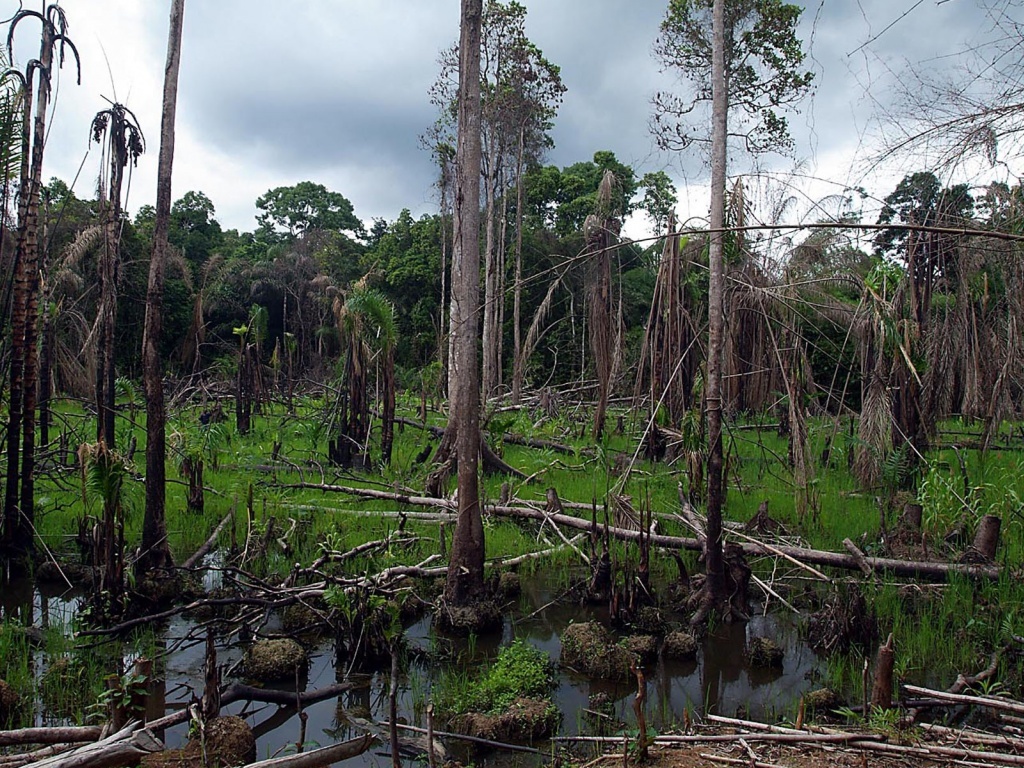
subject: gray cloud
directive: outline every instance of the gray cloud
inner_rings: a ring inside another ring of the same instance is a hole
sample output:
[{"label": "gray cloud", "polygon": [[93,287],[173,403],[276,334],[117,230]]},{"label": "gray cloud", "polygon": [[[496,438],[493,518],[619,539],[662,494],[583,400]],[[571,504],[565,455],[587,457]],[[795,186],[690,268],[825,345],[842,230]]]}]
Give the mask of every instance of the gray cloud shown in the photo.
[{"label": "gray cloud", "polygon": [[[436,118],[427,93],[438,72],[437,55],[458,37],[458,3],[417,0],[317,1],[222,0],[187,5],[179,101],[175,197],[193,187],[210,194],[226,227],[252,228],[255,198],[271,187],[311,178],[350,197],[359,216],[394,218],[403,206],[418,214],[434,209],[434,169],[418,138]],[[956,62],[948,56],[986,38],[991,26],[974,2],[923,3],[898,22],[913,0],[859,0],[855,2],[819,2],[806,9],[800,31],[813,46],[811,64],[818,74],[815,94],[790,121],[807,172],[853,183],[864,178],[855,161],[877,137],[877,115],[892,110],[897,88],[909,64],[937,71]],[[680,182],[702,183],[704,171],[697,155],[665,156],[657,153],[648,130],[651,97],[656,90],[681,86],[672,73],[660,73],[650,52],[667,3],[614,0],[546,0],[528,3],[527,32],[548,58],[560,67],[568,91],[552,134],[556,144],[547,161],[561,165],[589,159],[596,150],[610,150],[642,172],[668,167]],[[73,87],[64,73],[48,149],[48,174],[71,179],[84,156],[88,121],[116,85],[118,96],[136,110],[151,145],[136,174],[131,208],[152,200],[160,118],[159,108],[166,40],[167,4],[126,0],[64,0],[74,38],[83,53],[83,87]],[[98,163],[89,156],[78,192],[90,194]],[[30,56],[32,45],[19,42],[18,56]],[[774,159],[766,167],[788,168],[790,160]]]}]

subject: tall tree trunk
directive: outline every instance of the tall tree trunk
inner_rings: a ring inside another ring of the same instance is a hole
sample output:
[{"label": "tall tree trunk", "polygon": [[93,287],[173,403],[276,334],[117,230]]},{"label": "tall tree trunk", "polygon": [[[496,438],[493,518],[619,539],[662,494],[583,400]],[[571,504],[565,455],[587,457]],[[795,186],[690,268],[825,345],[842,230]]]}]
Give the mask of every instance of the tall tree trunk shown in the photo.
[{"label": "tall tree trunk", "polygon": [[47,21],[43,24],[40,73],[34,118],[31,166],[24,232],[23,270],[26,280],[23,325],[24,360],[22,374],[22,429],[19,534],[20,549],[31,556],[33,549],[35,438],[35,412],[37,400],[38,368],[38,355],[37,351],[40,277],[39,212],[42,169],[46,132],[46,115],[50,93],[50,73],[52,66],[56,31],[52,23]]},{"label": "tall tree trunk", "polygon": [[166,478],[165,406],[162,382],[162,366],[159,351],[162,335],[162,314],[165,266],[167,255],[171,200],[171,181],[174,147],[174,133],[184,7],[184,0],[172,0],[164,86],[154,242],[149,274],[143,345],[144,382],[147,406],[146,479],[146,500],[142,536],[142,551],[137,564],[137,573],[142,574],[172,564],[166,534],[165,503]]},{"label": "tall tree trunk", "polygon": [[525,128],[521,127],[519,132],[516,174],[516,203],[514,271],[513,300],[513,362],[512,385],[512,405],[519,405],[521,398],[525,372],[525,361],[521,361],[521,326],[522,262],[522,235],[524,192],[524,177]]},{"label": "tall tree trunk", "polygon": [[18,230],[15,254],[15,275],[11,308],[11,335],[10,394],[6,452],[7,464],[3,518],[3,549],[14,553],[25,536],[18,505],[18,497],[21,461],[20,444],[23,408],[23,376],[25,311],[27,296],[28,276],[25,270],[25,227],[29,200],[32,114],[33,104],[33,68],[30,63],[23,93],[22,145],[18,207]]},{"label": "tall tree trunk", "polygon": [[452,404],[447,431],[454,429],[458,468],[458,516],[444,596],[449,605],[464,605],[484,592],[484,539],[478,485],[479,425],[479,389],[476,328],[479,305],[479,192],[481,145],[480,140],[480,50],[483,0],[461,0],[461,15],[456,194],[454,203],[455,225],[452,271],[451,331],[453,339],[450,385]]},{"label": "tall tree trunk", "polygon": [[714,0],[713,10],[712,103],[712,143],[710,233],[709,324],[709,339],[707,369],[706,406],[708,431],[708,498],[705,559],[707,576],[705,584],[704,605],[694,618],[701,620],[711,611],[717,611],[726,601],[724,570],[722,550],[723,464],[722,420],[722,369],[724,338],[723,290],[724,286],[723,259],[727,141],[728,86],[725,69],[725,45],[724,0]]}]

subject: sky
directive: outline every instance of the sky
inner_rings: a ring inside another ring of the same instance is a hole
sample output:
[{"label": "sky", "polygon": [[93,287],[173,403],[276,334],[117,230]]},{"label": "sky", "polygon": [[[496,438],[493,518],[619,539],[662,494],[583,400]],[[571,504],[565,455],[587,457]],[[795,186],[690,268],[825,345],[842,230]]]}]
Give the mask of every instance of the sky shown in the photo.
[{"label": "sky", "polygon": [[[197,189],[211,198],[222,226],[246,231],[255,228],[255,199],[271,188],[310,179],[348,197],[361,220],[394,219],[404,207],[417,216],[436,211],[435,169],[419,138],[437,117],[427,93],[438,73],[438,53],[458,39],[458,0],[186,0],[172,197]],[[889,112],[908,66],[957,72],[960,54],[993,32],[979,0],[822,0],[806,4],[800,27],[815,80],[814,92],[789,119],[796,146],[793,157],[761,159],[757,166],[774,174],[773,192],[753,183],[767,199],[780,190],[794,198],[794,209],[813,210],[817,200],[862,185],[877,198],[885,196],[912,164],[869,164],[878,146],[879,116]],[[527,0],[527,35],[560,70],[567,89],[553,132],[555,145],[546,162],[561,166],[591,159],[595,151],[610,150],[638,172],[665,170],[678,185],[680,220],[703,219],[707,208],[707,170],[698,154],[660,153],[649,129],[652,95],[658,90],[683,88],[675,74],[661,72],[651,50],[667,5],[664,0]],[[61,177],[83,198],[93,195],[100,166],[99,147],[89,145],[89,123],[112,99],[133,110],[147,140],[147,150],[132,173],[127,210],[155,201],[161,99],[170,2],[154,0],[61,0],[82,62],[82,84],[76,86],[72,61],[60,71],[46,152],[44,177]],[[38,54],[38,23],[27,18],[16,29],[14,59],[19,64]],[[750,172],[755,165],[743,158],[731,164],[730,174]],[[638,217],[626,229],[640,237],[648,225]],[[979,183],[1009,167],[978,171]],[[18,4],[0,0],[8,19]]]}]

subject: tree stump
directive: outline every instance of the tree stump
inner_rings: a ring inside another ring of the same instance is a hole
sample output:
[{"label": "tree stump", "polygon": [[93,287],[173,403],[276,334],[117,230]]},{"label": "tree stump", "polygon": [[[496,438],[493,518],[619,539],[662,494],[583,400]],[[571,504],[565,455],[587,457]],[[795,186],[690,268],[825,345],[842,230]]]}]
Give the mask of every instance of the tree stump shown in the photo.
[{"label": "tree stump", "polygon": [[872,707],[884,710],[892,709],[893,674],[894,666],[894,636],[890,633],[885,644],[879,647],[877,655],[871,698]]}]

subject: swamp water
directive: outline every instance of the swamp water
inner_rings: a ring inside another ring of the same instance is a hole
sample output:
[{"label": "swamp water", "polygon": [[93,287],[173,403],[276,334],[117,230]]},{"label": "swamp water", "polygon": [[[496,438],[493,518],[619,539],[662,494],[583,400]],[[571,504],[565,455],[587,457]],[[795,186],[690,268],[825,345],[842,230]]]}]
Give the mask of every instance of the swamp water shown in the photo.
[{"label": "swamp water", "polygon": [[[819,686],[827,664],[800,638],[793,614],[758,615],[745,624],[722,625],[705,637],[693,662],[662,661],[646,666],[648,726],[660,731],[683,723],[683,710],[772,719],[795,711],[800,695]],[[559,661],[562,631],[572,623],[608,619],[602,609],[560,600],[540,576],[523,578],[520,602],[506,614],[503,633],[479,638],[442,638],[432,631],[429,616],[407,627],[405,634],[413,653],[399,681],[399,721],[426,728],[425,707],[442,668],[456,666],[470,676],[494,660],[500,647],[519,637]],[[159,679],[150,682],[146,717],[152,719],[186,706],[202,693],[205,647],[192,619],[177,615],[157,631]],[[356,736],[363,732],[349,717],[387,720],[389,678],[384,672],[366,676],[367,685],[304,707],[306,750]],[[591,680],[559,667],[552,699],[562,715],[561,735],[594,732],[583,711],[591,707],[591,696],[602,693],[613,706],[612,716],[618,724],[609,732],[636,731],[633,703],[636,684]],[[34,618],[36,626],[69,627],[82,599],[73,589],[59,594],[26,582],[0,583],[0,618]],[[255,702],[235,702],[222,708],[222,713],[244,716],[257,734],[257,759],[293,752],[301,731],[300,717],[295,707]],[[313,690],[344,680],[347,670],[336,665],[333,642],[328,639],[311,649],[309,671],[299,685],[304,690]],[[785,651],[781,669],[752,669],[745,658],[748,644],[755,637],[769,637]],[[218,665],[228,670],[243,656],[244,646],[233,641],[218,647]],[[390,759],[379,746],[348,763],[389,766]],[[169,748],[181,746],[188,737],[188,723],[168,729],[162,736]],[[35,651],[36,674],[45,673],[44,653]],[[456,755],[464,754],[462,746],[449,741],[446,746]],[[425,664],[420,658],[440,655],[447,660]],[[56,724],[53,719],[36,714],[36,724]],[[272,633],[279,628],[272,622],[261,630]],[[207,587],[217,574],[207,571]],[[126,669],[135,656],[125,656]],[[294,691],[294,686],[274,686]]]}]

